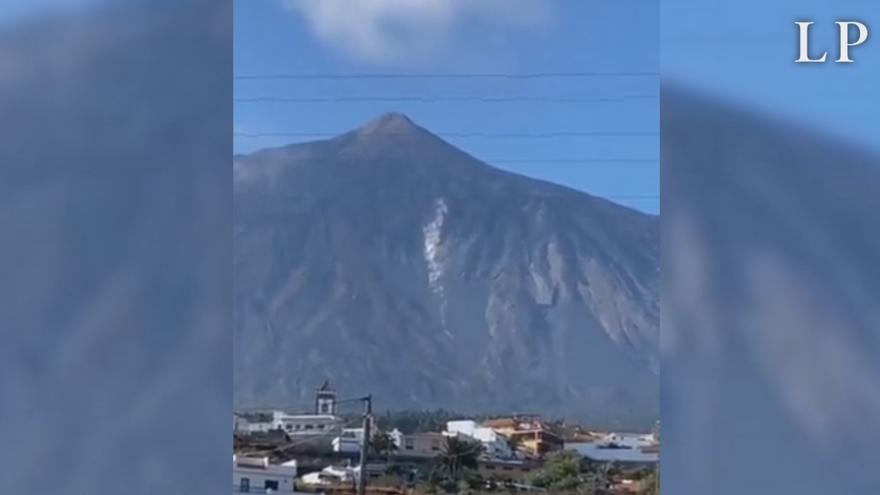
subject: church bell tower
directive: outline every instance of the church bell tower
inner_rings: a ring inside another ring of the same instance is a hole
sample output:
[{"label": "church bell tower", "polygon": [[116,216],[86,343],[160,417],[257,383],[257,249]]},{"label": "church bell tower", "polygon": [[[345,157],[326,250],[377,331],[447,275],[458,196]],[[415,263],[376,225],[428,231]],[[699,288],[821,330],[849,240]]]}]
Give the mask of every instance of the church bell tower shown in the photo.
[{"label": "church bell tower", "polygon": [[326,381],[315,391],[315,414],[324,415],[336,415],[336,399],[337,395],[335,390],[331,388],[328,381]]}]

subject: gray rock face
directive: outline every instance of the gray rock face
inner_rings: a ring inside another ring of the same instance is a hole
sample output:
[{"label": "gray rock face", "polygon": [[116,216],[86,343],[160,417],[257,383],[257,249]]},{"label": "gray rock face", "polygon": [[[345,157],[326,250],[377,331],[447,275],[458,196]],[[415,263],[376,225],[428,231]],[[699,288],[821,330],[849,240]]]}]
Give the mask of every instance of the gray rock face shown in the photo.
[{"label": "gray rock face", "polygon": [[307,404],[314,386],[329,377],[345,396],[373,392],[380,408],[452,408],[465,411],[535,411],[631,425],[650,423],[658,414],[659,219],[577,191],[498,170],[451,146],[399,114],[387,114],[357,130],[329,140],[260,151],[235,158],[235,398],[238,405]]}]

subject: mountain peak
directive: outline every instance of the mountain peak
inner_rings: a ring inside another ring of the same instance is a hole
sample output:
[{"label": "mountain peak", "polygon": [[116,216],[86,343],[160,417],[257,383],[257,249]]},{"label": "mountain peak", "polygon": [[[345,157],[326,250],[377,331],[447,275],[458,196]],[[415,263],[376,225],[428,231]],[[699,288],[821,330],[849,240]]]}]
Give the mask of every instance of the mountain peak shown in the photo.
[{"label": "mountain peak", "polygon": [[[474,413],[516,409],[524,400],[546,414],[636,425],[654,422],[658,405],[656,368],[659,319],[658,225],[655,219],[601,203],[584,194],[493,168],[396,112],[332,139],[303,144],[236,169],[235,204],[236,307],[242,310],[236,321],[236,402],[243,405],[281,401],[314,393],[310,386],[328,379],[345,382],[346,391],[371,390],[388,409],[465,409]],[[358,359],[362,338],[401,359]],[[325,367],[306,366],[278,349],[304,348]]]},{"label": "mountain peak", "polygon": [[409,134],[423,130],[403,113],[394,112],[390,112],[381,115],[377,118],[369,122],[358,130],[358,134],[364,135],[377,134]]}]

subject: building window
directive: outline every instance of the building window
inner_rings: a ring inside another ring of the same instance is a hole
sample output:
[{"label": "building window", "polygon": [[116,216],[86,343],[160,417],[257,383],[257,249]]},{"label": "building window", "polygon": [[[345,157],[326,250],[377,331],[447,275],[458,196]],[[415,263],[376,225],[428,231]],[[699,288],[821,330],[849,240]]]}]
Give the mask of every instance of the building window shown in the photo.
[{"label": "building window", "polygon": [[240,492],[243,493],[249,493],[250,491],[250,482],[249,478],[241,478],[240,483]]},{"label": "building window", "polygon": [[306,430],[310,430],[314,429],[314,425],[308,424],[304,426]]},{"label": "building window", "polygon": [[321,424],[316,427],[320,430],[323,430],[325,427],[325,425]]},{"label": "building window", "polygon": [[279,487],[279,485],[278,481],[270,480],[266,480],[264,485],[264,489],[267,490],[271,489],[277,491]]}]

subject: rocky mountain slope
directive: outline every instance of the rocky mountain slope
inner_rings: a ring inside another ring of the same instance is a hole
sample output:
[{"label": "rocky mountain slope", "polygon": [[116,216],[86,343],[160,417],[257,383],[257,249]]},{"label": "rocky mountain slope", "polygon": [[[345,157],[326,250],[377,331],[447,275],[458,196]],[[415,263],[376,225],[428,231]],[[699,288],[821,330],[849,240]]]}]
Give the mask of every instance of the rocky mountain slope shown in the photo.
[{"label": "rocky mountain slope", "polygon": [[659,219],[568,188],[498,170],[459,150],[399,114],[387,114],[361,128],[329,140],[264,150],[235,157],[235,402],[240,406],[308,403],[313,387],[330,378],[344,396],[372,392],[381,408],[451,408],[463,411],[531,411],[634,425],[649,424],[658,415]]}]

